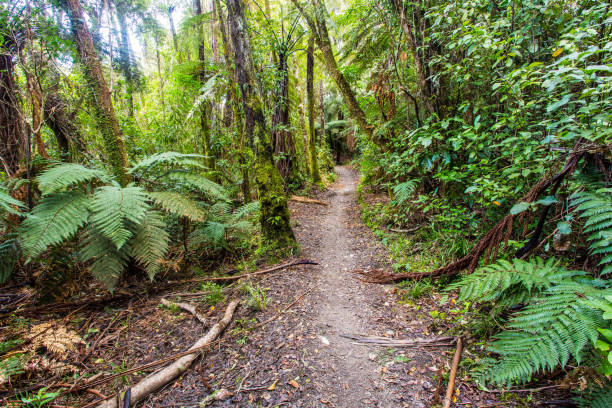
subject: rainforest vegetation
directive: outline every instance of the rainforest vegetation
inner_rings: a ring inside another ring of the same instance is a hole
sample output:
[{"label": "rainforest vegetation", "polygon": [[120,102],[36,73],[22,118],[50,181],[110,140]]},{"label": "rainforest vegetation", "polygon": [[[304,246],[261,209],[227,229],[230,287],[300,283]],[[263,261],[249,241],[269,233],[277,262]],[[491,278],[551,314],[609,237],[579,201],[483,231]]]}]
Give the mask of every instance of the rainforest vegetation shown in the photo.
[{"label": "rainforest vegetation", "polygon": [[[507,390],[571,382],[562,398],[577,406],[605,407],[612,401],[612,53],[612,11],[608,2],[585,0],[178,0],[0,0],[0,393],[24,406],[51,406],[70,392],[48,386],[73,382],[84,368],[61,359],[72,348],[96,346],[69,317],[81,306],[163,291],[177,281],[224,275],[230,267],[245,273],[301,254],[289,205],[292,197],[316,196],[335,180],[334,166],[347,163],[360,172],[359,196],[362,219],[374,232],[393,259],[393,268],[363,272],[360,278],[373,285],[393,283],[398,297],[421,297],[432,291],[468,310],[467,321],[450,332],[476,342],[463,378],[481,389]],[[266,302],[258,287],[249,287],[242,293],[263,308]],[[223,302],[224,287],[212,283],[202,290]],[[60,345],[42,341],[50,330],[64,336]],[[55,323],[36,320],[51,312]]]}]

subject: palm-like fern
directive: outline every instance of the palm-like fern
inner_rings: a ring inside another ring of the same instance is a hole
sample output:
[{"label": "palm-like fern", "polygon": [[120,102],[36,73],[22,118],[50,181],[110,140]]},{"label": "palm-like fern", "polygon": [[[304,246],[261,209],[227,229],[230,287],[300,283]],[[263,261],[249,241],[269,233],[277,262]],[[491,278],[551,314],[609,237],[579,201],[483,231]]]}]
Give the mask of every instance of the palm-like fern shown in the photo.
[{"label": "palm-like fern", "polygon": [[4,188],[0,187],[0,215],[3,215],[5,213],[16,214],[20,214],[19,208],[23,208],[23,204],[22,202],[11,197],[8,193]]},{"label": "palm-like fern", "polygon": [[0,283],[5,283],[14,269],[19,258],[20,253],[17,239],[11,238],[0,243]]},{"label": "palm-like fern", "polygon": [[412,195],[416,189],[418,185],[418,180],[409,180],[398,184],[393,187],[393,191],[395,195],[395,199],[397,203],[401,204],[408,200]]},{"label": "palm-like fern", "polygon": [[[41,200],[20,226],[20,237],[23,250],[29,261],[39,256],[49,248],[66,242],[84,231],[84,241],[79,253],[82,261],[89,262],[92,275],[112,289],[131,260],[141,264],[151,279],[158,272],[168,248],[170,239],[162,214],[151,207],[156,206],[172,214],[183,216],[197,222],[205,221],[207,215],[198,203],[175,191],[147,192],[142,186],[132,185],[122,187],[112,181],[112,177],[100,170],[91,169],[77,164],[60,164],[45,171],[36,180],[43,193]],[[175,188],[182,190],[189,188],[200,192],[213,202],[221,198],[223,203],[212,207],[216,209],[230,205],[223,187],[195,173],[173,168],[161,178],[173,173],[178,181]],[[170,167],[180,165],[202,168],[197,159],[202,156],[167,153],[145,159],[131,170],[145,172],[161,166]],[[222,235],[241,228],[240,220],[235,222],[230,208],[227,218],[219,217],[228,223]],[[0,267],[4,268],[4,256],[10,247],[0,247]],[[17,204],[8,199],[3,201],[9,206]]]},{"label": "palm-like fern", "polygon": [[536,260],[532,262],[514,260],[513,262],[501,261],[478,270],[453,287],[461,289],[460,298],[464,300],[501,301],[507,306],[514,302],[527,302],[527,307],[511,317],[506,326],[506,330],[497,335],[495,341],[489,345],[488,350],[499,355],[499,360],[489,359],[479,377],[486,381],[501,384],[508,384],[513,381],[526,382],[537,373],[551,370],[559,366],[565,366],[571,357],[580,362],[586,350],[591,349],[599,334],[598,329],[605,323],[601,311],[594,308],[593,304],[601,301],[612,294],[612,289],[602,288],[604,282],[596,280],[589,281],[584,272],[564,270],[551,261]]},{"label": "palm-like fern", "polygon": [[218,202],[209,209],[209,218],[203,227],[195,229],[189,237],[189,244],[191,248],[205,244],[210,245],[216,249],[224,248],[229,250],[228,240],[232,238],[239,238],[244,237],[255,228],[253,224],[245,218],[259,209],[259,202],[251,202],[233,211],[231,205],[226,202]]},{"label": "palm-like fern", "polygon": [[198,154],[186,154],[175,152],[164,152],[149,156],[141,161],[131,168],[128,171],[133,174],[140,173],[146,173],[157,169],[162,166],[167,167],[174,167],[178,166],[183,168],[188,167],[203,169],[206,169],[205,165],[200,161],[205,157]]},{"label": "palm-like fern", "polygon": [[590,234],[587,239],[590,243],[591,254],[596,255],[601,255],[602,259],[599,264],[602,268],[601,274],[604,275],[612,272],[612,188],[603,188],[592,192],[584,191],[576,193],[572,196],[572,205],[577,206],[576,210],[580,212],[580,217],[585,219],[584,232]]}]

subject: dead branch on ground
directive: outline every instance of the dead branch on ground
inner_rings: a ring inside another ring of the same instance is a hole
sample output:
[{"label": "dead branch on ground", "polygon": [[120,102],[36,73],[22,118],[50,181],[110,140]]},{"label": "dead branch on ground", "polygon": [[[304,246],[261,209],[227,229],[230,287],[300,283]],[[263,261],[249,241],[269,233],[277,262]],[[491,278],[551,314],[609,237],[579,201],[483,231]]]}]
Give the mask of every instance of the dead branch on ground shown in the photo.
[{"label": "dead branch on ground", "polygon": [[[134,404],[146,396],[162,387],[180,375],[189,368],[195,359],[200,355],[202,348],[209,346],[211,342],[215,340],[231,321],[235,310],[238,305],[239,301],[235,300],[229,304],[222,319],[217,323],[201,338],[188,350],[192,352],[182,357],[163,369],[147,377],[131,388],[130,404]],[[98,405],[98,408],[114,408],[115,404],[114,400],[108,400]]]},{"label": "dead branch on ground", "polygon": [[455,385],[455,381],[459,363],[460,362],[461,354],[463,347],[462,339],[458,336],[456,350],[453,358],[446,395],[443,404],[443,408],[450,408],[454,391]]},{"label": "dead branch on ground", "polygon": [[290,201],[298,202],[302,203],[311,204],[321,205],[325,206],[329,206],[328,202],[301,196],[293,195],[290,197]]},{"label": "dead branch on ground", "polygon": [[393,347],[430,346],[451,346],[455,343],[455,339],[452,337],[441,337],[429,339],[422,339],[418,338],[414,339],[397,339],[375,336],[363,337],[352,335],[339,335],[342,337],[353,340],[364,345],[385,346]]},{"label": "dead branch on ground", "polygon": [[179,303],[172,302],[162,297],[161,302],[165,307],[177,307],[186,311],[190,313],[198,320],[202,323],[207,324],[207,319],[202,315],[198,312],[196,306],[188,303],[179,302]]}]

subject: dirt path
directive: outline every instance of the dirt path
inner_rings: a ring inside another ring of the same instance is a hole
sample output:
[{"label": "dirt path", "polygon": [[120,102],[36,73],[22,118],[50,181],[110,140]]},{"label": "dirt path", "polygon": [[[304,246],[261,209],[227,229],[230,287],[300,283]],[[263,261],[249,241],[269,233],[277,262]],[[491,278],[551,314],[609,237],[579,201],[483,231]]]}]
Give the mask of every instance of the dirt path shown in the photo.
[{"label": "dirt path", "polygon": [[[315,267],[296,267],[251,283],[265,292],[270,304],[261,312],[242,306],[229,331],[243,333],[244,337],[234,343],[228,343],[208,353],[205,359],[178,382],[149,399],[144,405],[152,407],[171,406],[196,407],[201,400],[212,392],[224,388],[231,392],[231,396],[207,405],[214,407],[339,407],[354,408],[427,407],[433,393],[438,361],[442,358],[439,351],[378,348],[356,344],[340,335],[352,334],[394,337],[411,337],[428,335],[422,316],[406,305],[397,304],[391,286],[365,284],[353,279],[350,270],[388,266],[389,258],[369,229],[361,223],[355,193],[359,175],[348,167],[337,167],[338,180],[318,198],[331,203],[327,206],[298,203],[291,203],[292,219],[303,257],[320,263]],[[248,326],[268,319],[301,296],[301,300],[286,313],[263,328],[249,332]],[[197,338],[203,329],[188,331],[188,337]],[[184,332],[176,341],[189,344]],[[168,342],[173,342],[174,337],[166,336]]]}]

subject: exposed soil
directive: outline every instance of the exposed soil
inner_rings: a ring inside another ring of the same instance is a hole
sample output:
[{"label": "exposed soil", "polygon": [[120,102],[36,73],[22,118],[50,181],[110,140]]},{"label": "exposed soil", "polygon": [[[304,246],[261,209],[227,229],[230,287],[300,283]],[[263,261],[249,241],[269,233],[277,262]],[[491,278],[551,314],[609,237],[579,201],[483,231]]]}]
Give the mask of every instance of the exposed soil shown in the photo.
[{"label": "exposed soil", "polygon": [[[75,359],[84,360],[78,367],[80,374],[116,374],[188,349],[221,316],[229,300],[241,296],[243,301],[221,340],[181,377],[139,403],[138,407],[348,407],[430,407],[436,393],[444,394],[444,384],[437,381],[441,373],[447,373],[454,347],[389,348],[357,344],[342,335],[379,336],[393,338],[427,338],[447,332],[457,319],[446,323],[431,318],[429,311],[444,310],[448,316],[453,316],[453,302],[440,302],[442,296],[434,292],[415,300],[401,302],[395,286],[366,284],[355,279],[351,272],[357,269],[389,268],[389,257],[376,237],[361,221],[355,192],[359,175],[348,167],[337,167],[338,180],[327,190],[317,195],[318,199],[328,202],[329,206],[291,202],[291,215],[303,257],[318,262],[317,266],[297,266],[226,288],[224,301],[211,309],[189,287],[162,296],[196,304],[208,318],[205,325],[188,313],[160,307],[161,294],[132,300],[128,303],[93,313],[70,314],[64,318],[95,350],[88,359],[83,349]],[[520,401],[499,403],[500,395],[480,392],[461,374],[457,381],[456,406],[522,406]],[[107,395],[124,390],[152,371],[143,370],[108,382],[95,391]],[[266,306],[260,311],[248,302],[249,297],[240,287],[243,283],[265,291]],[[62,406],[83,406],[99,399],[89,392],[61,401]],[[477,345],[469,345],[464,352],[464,362],[469,362]],[[56,376],[41,384],[66,384]]]}]

